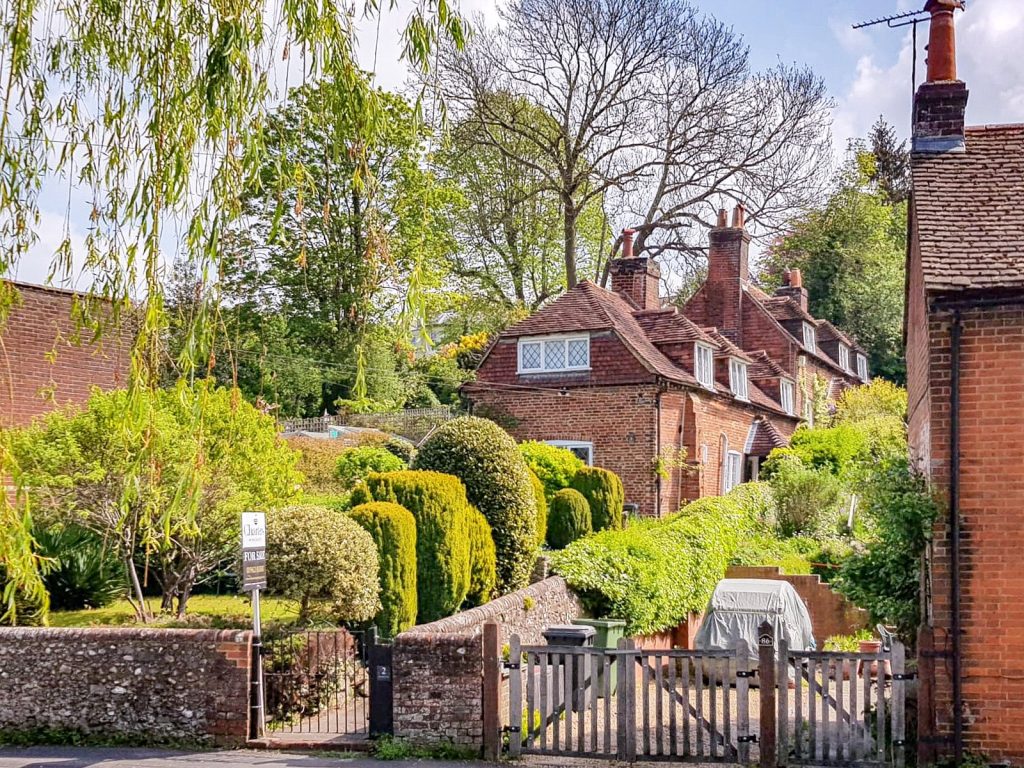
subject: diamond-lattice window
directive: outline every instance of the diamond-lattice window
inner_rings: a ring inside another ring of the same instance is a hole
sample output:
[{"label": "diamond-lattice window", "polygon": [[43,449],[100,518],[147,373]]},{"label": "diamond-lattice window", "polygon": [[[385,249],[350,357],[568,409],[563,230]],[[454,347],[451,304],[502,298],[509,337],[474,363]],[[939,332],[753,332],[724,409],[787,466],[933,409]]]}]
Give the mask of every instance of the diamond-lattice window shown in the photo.
[{"label": "diamond-lattice window", "polygon": [[542,345],[535,343],[525,343],[521,345],[521,367],[523,370],[542,369]]},{"label": "diamond-lattice window", "polygon": [[568,367],[589,367],[589,342],[585,339],[579,339],[568,341]]}]

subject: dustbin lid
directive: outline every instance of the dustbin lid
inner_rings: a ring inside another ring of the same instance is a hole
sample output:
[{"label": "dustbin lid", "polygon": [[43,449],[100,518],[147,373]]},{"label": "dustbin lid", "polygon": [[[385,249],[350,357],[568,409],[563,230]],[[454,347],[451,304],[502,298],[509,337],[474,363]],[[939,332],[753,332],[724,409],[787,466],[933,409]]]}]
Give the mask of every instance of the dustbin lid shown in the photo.
[{"label": "dustbin lid", "polygon": [[546,639],[557,638],[571,638],[577,640],[586,640],[594,637],[596,631],[593,626],[570,625],[557,625],[548,627],[541,633]]},{"label": "dustbin lid", "polygon": [[598,628],[621,628],[626,626],[626,621],[621,619],[574,619],[573,622],[576,625],[593,627]]}]

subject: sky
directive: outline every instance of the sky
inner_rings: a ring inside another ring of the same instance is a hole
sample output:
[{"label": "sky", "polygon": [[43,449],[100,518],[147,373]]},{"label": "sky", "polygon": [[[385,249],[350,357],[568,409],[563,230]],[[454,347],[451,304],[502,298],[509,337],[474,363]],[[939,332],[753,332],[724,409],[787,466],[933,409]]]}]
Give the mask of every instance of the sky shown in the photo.
[{"label": "sky", "polygon": [[[837,155],[851,138],[863,136],[881,114],[905,137],[909,134],[913,51],[910,28],[888,29],[885,24],[855,31],[851,24],[923,7],[921,0],[694,0],[695,5],[733,27],[748,42],[753,66],[767,69],[778,62],[807,64],[823,78],[835,104],[832,129]],[[969,87],[968,124],[1024,122],[1024,59],[1019,50],[1024,41],[1024,0],[968,0],[968,11],[956,14],[959,75]],[[408,2],[398,0],[398,9],[385,13],[381,19],[360,22],[358,52],[363,66],[374,71],[377,84],[390,90],[402,87],[408,73],[401,59],[400,31],[404,25]],[[43,210],[38,243],[18,270],[17,279],[39,283],[46,279],[50,256],[63,238],[68,182],[47,184],[41,199]],[[468,16],[476,16],[493,25],[498,19],[497,0],[461,0],[461,11]],[[80,252],[88,213],[83,201],[76,201],[70,223],[72,242]],[[928,24],[918,26],[918,83],[923,77]]]}]

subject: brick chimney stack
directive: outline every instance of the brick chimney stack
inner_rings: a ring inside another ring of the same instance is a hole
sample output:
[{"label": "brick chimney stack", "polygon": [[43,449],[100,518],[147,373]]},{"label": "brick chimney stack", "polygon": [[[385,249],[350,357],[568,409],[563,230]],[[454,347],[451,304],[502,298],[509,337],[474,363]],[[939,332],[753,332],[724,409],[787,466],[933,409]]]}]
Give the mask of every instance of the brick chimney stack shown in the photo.
[{"label": "brick chimney stack", "polygon": [[660,292],[660,269],[654,260],[645,256],[634,256],[633,241],[635,230],[625,228],[622,233],[622,256],[612,261],[610,266],[611,286],[612,291],[625,298],[641,310],[661,309]]},{"label": "brick chimney stack", "polygon": [[968,93],[965,83],[957,79],[956,64],[954,11],[964,7],[962,0],[927,0],[924,10],[931,13],[927,62],[927,81],[919,87],[914,102],[912,152],[934,154],[952,152],[963,152],[965,147],[965,115]]},{"label": "brick chimney stack", "polygon": [[745,208],[739,203],[733,211],[731,226],[727,226],[727,215],[724,209],[719,211],[716,227],[709,231],[708,275],[705,286],[708,323],[717,327],[721,333],[737,344],[741,341],[742,325],[742,308],[744,284],[749,280],[749,245],[751,237],[745,229]]},{"label": "brick chimney stack", "polygon": [[800,269],[787,269],[784,273],[783,278],[784,282],[775,292],[775,296],[782,296],[787,297],[793,300],[806,312],[808,309],[808,301],[809,295],[807,289],[802,286],[802,275]]}]

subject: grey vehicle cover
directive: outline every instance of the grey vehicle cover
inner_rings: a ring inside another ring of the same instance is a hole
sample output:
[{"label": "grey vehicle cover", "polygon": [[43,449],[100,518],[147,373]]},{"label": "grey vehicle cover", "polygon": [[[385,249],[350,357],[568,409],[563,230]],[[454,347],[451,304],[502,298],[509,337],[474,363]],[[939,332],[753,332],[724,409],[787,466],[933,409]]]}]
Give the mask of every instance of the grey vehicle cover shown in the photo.
[{"label": "grey vehicle cover", "polygon": [[758,658],[758,627],[766,620],[773,625],[777,648],[779,638],[785,638],[792,650],[815,650],[816,646],[809,615],[803,601],[790,583],[780,580],[744,579],[723,579],[717,584],[700,627],[695,637],[695,647],[699,650],[727,650],[736,648],[740,639],[746,640],[753,660]]}]

